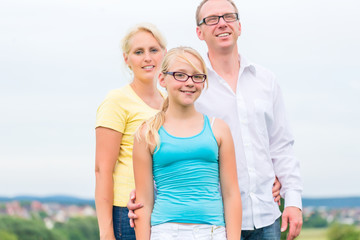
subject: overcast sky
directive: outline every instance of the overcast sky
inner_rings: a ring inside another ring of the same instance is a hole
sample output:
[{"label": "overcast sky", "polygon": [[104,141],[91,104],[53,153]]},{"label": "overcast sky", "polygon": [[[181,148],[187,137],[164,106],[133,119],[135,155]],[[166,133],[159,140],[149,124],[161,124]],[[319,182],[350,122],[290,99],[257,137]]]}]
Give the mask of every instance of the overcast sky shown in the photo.
[{"label": "overcast sky", "polygon": [[[89,0],[31,0],[1,0],[0,5],[0,196],[11,196],[26,194],[38,195],[65,194],[88,198],[93,197],[95,180],[94,173],[94,130],[96,109],[109,90],[123,86],[130,81],[123,63],[119,41],[129,28],[138,22],[151,22],[158,26],[167,39],[169,48],[181,45],[192,46],[204,54],[206,50],[205,42],[199,41],[195,33],[195,10],[200,0],[169,1],[165,0],[122,1],[108,0],[97,1]],[[343,196],[360,196],[360,166],[360,72],[360,33],[357,29],[360,23],[360,3],[355,0],[331,1],[327,0],[250,0],[237,0],[242,26],[242,35],[239,40],[240,51],[251,60],[272,70],[277,76],[283,91],[289,119],[295,136],[295,152],[300,161],[304,185],[304,197]]]}]

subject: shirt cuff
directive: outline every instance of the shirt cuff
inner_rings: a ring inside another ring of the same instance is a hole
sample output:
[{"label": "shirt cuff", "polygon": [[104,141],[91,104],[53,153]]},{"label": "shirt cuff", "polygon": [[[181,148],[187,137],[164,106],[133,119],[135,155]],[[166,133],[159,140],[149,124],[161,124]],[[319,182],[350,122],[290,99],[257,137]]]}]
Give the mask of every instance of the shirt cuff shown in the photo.
[{"label": "shirt cuff", "polygon": [[301,210],[302,210],[302,206],[301,193],[297,191],[291,190],[293,191],[287,191],[285,194],[285,198],[284,196],[285,202],[285,208],[288,207],[292,206],[293,207],[297,207]]}]

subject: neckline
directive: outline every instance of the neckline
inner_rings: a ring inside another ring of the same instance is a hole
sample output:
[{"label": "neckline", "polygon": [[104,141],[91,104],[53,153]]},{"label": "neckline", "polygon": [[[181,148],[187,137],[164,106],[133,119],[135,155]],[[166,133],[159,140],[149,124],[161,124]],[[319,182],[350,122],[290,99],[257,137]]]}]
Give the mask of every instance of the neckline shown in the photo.
[{"label": "neckline", "polygon": [[[130,90],[133,95],[137,98],[138,98],[139,102],[140,102],[144,105],[151,109],[158,111],[161,109],[157,109],[150,106],[145,102],[143,100],[134,90],[129,83],[127,86]],[[165,97],[163,93],[158,89],[156,90],[159,92],[163,99],[164,102],[165,98]]]},{"label": "neckline", "polygon": [[207,118],[203,113],[203,126],[202,130],[198,133],[192,136],[186,137],[181,137],[175,136],[171,134],[162,126],[159,128],[161,129],[169,136],[176,139],[189,139],[194,138],[200,135],[204,132],[206,127]]}]

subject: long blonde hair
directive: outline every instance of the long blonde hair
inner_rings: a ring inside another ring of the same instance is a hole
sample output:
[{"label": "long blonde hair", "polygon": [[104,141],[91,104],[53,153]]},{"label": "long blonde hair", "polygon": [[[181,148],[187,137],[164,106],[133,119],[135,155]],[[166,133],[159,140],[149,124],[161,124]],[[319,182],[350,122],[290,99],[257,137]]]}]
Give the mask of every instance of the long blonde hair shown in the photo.
[{"label": "long blonde hair", "polygon": [[[197,51],[190,47],[177,47],[168,51],[164,57],[162,62],[160,72],[167,72],[174,61],[178,58],[184,59],[186,61],[195,69],[200,72],[202,72],[207,75],[207,70],[206,65],[200,54]],[[158,147],[156,151],[160,148],[160,139],[158,131],[163,124],[165,120],[165,112],[167,111],[169,104],[169,99],[168,97],[164,100],[161,111],[141,125],[140,129],[144,128],[145,142],[149,145]],[[193,55],[195,57],[200,61],[202,69],[198,69],[193,62],[190,61],[186,55],[186,53]],[[140,138],[140,131],[139,129],[136,135],[139,140]],[[208,80],[207,77],[205,83],[207,87],[208,84]]]}]

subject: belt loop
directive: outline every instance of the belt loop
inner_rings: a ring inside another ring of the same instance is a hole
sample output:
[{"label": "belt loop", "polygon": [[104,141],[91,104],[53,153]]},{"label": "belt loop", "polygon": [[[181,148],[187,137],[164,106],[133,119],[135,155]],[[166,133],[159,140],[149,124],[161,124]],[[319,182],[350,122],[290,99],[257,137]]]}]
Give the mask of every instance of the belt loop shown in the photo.
[{"label": "belt loop", "polygon": [[178,237],[180,230],[180,224],[175,223],[177,224],[175,224],[176,228],[176,233]]}]

